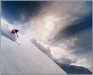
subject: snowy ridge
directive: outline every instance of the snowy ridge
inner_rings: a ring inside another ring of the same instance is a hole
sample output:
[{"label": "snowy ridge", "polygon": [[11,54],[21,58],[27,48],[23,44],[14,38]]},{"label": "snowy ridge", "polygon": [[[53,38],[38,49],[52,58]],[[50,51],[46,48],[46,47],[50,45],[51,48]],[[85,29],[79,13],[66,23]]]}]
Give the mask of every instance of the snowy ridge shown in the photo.
[{"label": "snowy ridge", "polygon": [[18,36],[20,36],[17,41],[21,44],[19,45],[14,41],[10,39],[8,38],[10,37],[6,37],[3,35],[1,35],[1,60],[0,64],[1,62],[1,66],[0,68],[1,74],[66,74],[66,72],[64,71],[49,58],[37,48],[26,38],[21,35]]}]

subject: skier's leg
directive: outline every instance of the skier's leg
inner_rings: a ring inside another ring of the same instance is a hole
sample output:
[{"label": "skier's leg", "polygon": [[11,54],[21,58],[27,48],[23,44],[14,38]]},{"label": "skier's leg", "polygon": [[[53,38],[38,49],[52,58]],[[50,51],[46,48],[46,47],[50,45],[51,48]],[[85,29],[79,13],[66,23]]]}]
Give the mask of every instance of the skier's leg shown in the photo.
[{"label": "skier's leg", "polygon": [[17,36],[18,38],[18,35]]}]

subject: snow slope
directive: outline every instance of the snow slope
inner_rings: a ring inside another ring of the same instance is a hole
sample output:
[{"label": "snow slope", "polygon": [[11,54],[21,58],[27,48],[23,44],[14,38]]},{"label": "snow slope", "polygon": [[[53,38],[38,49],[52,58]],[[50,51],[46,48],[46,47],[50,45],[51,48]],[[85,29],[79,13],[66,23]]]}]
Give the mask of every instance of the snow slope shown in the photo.
[{"label": "snow slope", "polygon": [[36,47],[31,43],[28,39],[21,35],[18,36],[20,36],[17,41],[21,44],[19,46],[16,42],[1,34],[1,60],[0,62],[1,66],[0,68],[1,74],[66,74],[66,72],[64,71],[56,64],[47,56]]}]

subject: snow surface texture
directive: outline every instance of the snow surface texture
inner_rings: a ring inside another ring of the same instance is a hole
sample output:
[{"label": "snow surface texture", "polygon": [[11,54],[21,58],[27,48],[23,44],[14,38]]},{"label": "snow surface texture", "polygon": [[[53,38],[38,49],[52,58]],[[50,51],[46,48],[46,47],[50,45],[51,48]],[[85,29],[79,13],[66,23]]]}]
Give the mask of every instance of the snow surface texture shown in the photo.
[{"label": "snow surface texture", "polygon": [[[1,24],[2,29],[1,27],[1,62],[0,60],[1,66],[0,68],[1,74],[66,74],[66,72],[64,71],[56,64],[47,56],[41,51],[31,43],[28,39],[23,36],[19,34],[19,37],[17,38],[16,39],[15,35],[11,35],[10,30],[12,30],[8,28],[7,25],[8,24],[3,24],[3,27]],[[20,43],[20,45],[17,44]]]}]

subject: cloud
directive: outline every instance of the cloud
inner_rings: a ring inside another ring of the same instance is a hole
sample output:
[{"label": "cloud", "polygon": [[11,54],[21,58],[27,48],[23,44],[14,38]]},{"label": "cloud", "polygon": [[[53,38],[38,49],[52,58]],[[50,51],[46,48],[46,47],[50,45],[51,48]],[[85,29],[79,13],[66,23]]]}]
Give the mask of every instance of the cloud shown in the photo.
[{"label": "cloud", "polygon": [[73,64],[74,65],[81,66],[89,68],[89,65],[86,58],[82,57],[84,58],[81,59],[74,54],[70,51],[69,51],[55,47],[53,49],[52,47],[50,48],[51,54],[53,57],[52,58],[53,60],[62,64],[67,64],[72,65]]},{"label": "cloud", "polygon": [[[30,11],[32,12],[36,15],[32,16],[29,15],[30,17],[28,21],[24,24],[22,24],[23,28],[28,31],[28,30],[32,32],[31,34],[36,35],[38,35],[42,40],[46,40],[46,41],[54,43],[57,42],[61,41],[63,39],[73,35],[73,34],[77,34],[76,33],[81,31],[90,26],[91,28],[91,25],[92,24],[88,25],[89,21],[91,21],[90,18],[91,20],[92,6],[91,1],[55,1],[57,2],[53,1],[48,1],[50,2],[46,1],[48,2],[44,2],[44,5],[42,1],[40,5],[40,6],[37,12],[38,13],[34,13],[34,11]],[[55,25],[53,30],[52,31],[48,31],[45,29],[45,25],[46,23],[44,22],[48,22],[49,21],[53,22],[54,26]],[[91,15],[90,16],[90,17],[87,16]],[[28,19],[27,16],[26,18]],[[48,18],[51,17],[53,18]],[[88,18],[89,20],[87,20]],[[47,35],[44,35],[45,34]]]},{"label": "cloud", "polygon": [[[83,57],[78,57],[81,55],[78,56],[73,53],[71,52],[73,51],[69,51],[58,47],[53,47],[44,43],[43,42],[43,41],[38,40],[40,39],[33,38],[30,40],[34,43],[32,44],[35,44],[36,48],[37,47],[48,56],[53,60],[56,62],[63,64],[73,65],[82,66],[87,68],[91,70],[91,64],[89,64],[87,58]],[[83,55],[83,54],[82,53],[82,55]],[[90,62],[91,62],[91,61],[90,60]]]},{"label": "cloud", "polygon": [[[59,17],[60,18],[58,23],[57,24],[56,31],[51,35],[54,37],[50,38],[49,42],[50,41],[52,40],[53,44],[54,43],[61,41],[63,39],[73,35],[74,34],[75,34],[87,28],[91,28],[92,24],[92,14],[91,16],[92,12],[92,4],[91,2],[81,1],[76,2],[78,1],[63,1],[61,2],[54,2],[49,5],[49,6],[44,9],[43,10],[42,14],[49,15],[51,15],[52,12],[52,15],[55,15]],[[88,10],[88,11],[86,10],[87,8]],[[47,11],[48,9],[48,13]]]}]

